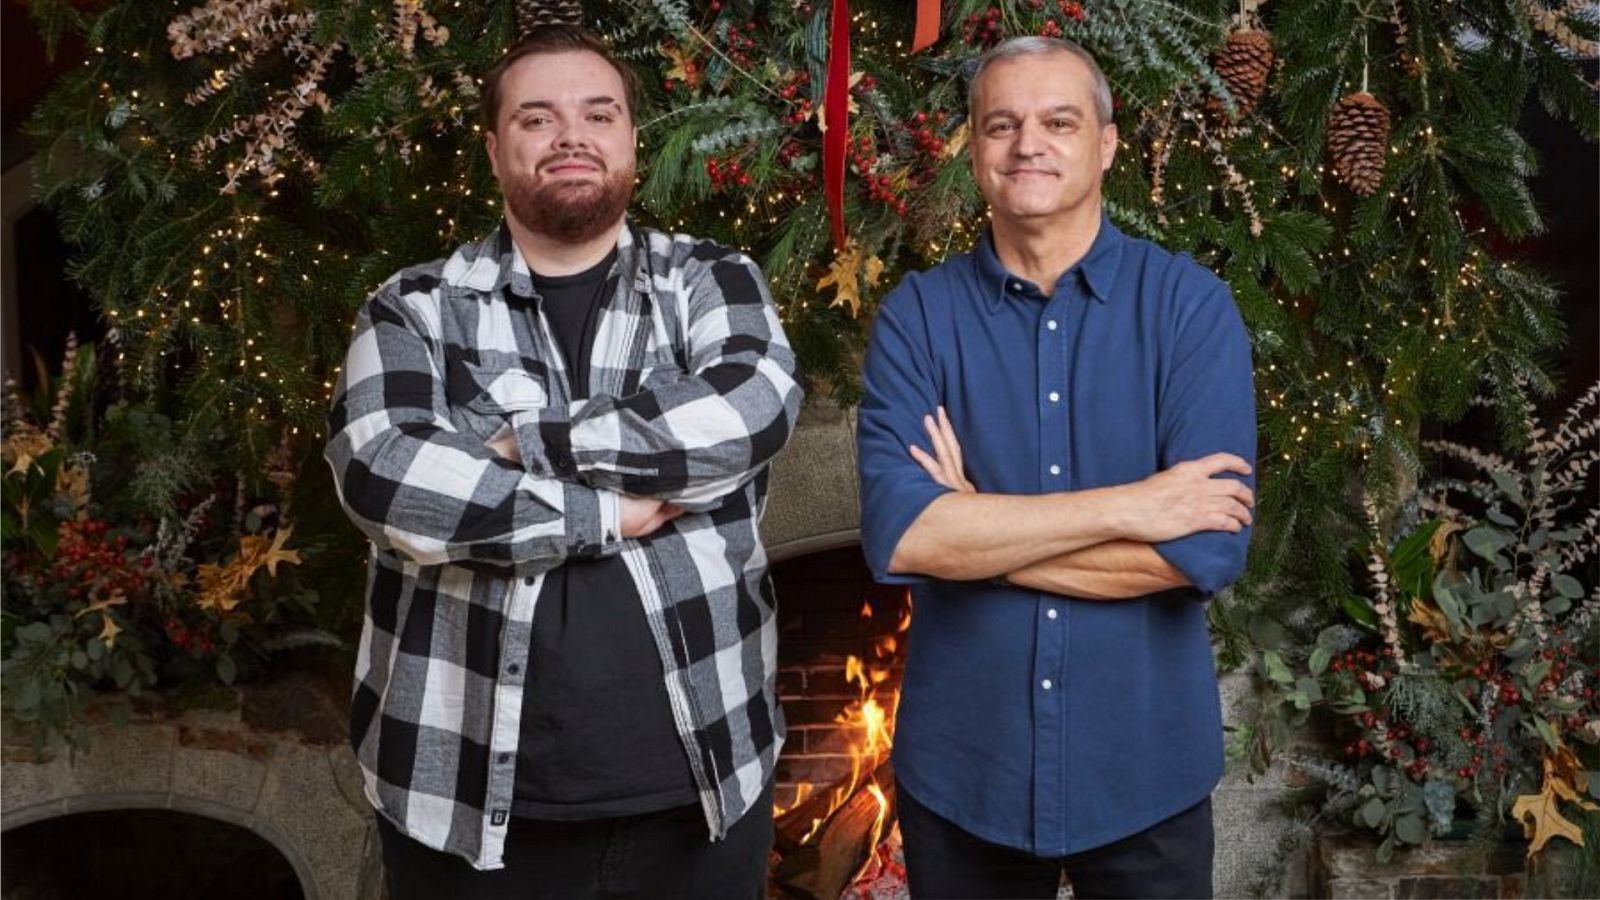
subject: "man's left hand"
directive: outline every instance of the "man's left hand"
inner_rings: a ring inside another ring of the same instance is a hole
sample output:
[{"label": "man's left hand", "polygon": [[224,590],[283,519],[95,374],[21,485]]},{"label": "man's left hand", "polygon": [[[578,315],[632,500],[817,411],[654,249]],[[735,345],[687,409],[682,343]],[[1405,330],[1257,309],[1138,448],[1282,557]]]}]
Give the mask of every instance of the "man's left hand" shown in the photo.
[{"label": "man's left hand", "polygon": [[976,487],[965,476],[960,446],[944,408],[939,406],[936,415],[925,415],[924,422],[934,452],[931,456],[916,445],[911,445],[909,449],[911,456],[941,485],[959,492],[976,493]]},{"label": "man's left hand", "polygon": [[521,464],[520,450],[515,430],[506,427],[494,437],[485,442],[486,446],[503,458]]}]

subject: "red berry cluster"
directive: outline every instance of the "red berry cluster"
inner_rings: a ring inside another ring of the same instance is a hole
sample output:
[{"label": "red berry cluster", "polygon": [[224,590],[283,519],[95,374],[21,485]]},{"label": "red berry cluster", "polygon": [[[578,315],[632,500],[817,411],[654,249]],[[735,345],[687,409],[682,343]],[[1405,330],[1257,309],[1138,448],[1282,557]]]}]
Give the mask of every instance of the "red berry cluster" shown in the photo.
[{"label": "red berry cluster", "polygon": [[1038,36],[1049,38],[1062,38],[1064,33],[1060,25],[1054,18],[1045,21],[1038,31]]},{"label": "red berry cluster", "polygon": [[804,147],[797,141],[793,140],[789,140],[780,146],[777,156],[778,162],[782,165],[787,165],[804,152]]},{"label": "red berry cluster", "polygon": [[1067,17],[1080,22],[1086,20],[1087,15],[1081,3],[1070,0],[1057,0],[1057,4],[1062,14]]},{"label": "red berry cluster", "polygon": [[797,70],[789,76],[779,88],[778,93],[784,100],[792,100],[796,98],[801,90],[811,82],[810,72],[804,70]]},{"label": "red berry cluster", "polygon": [[[732,22],[727,26],[726,39],[729,58],[740,67],[748,69],[751,65],[750,52],[756,48],[757,44],[753,37],[757,32],[757,24],[753,21],[740,25]],[[713,0],[713,11],[720,9],[719,0]]]},{"label": "red berry cluster", "polygon": [[109,523],[101,520],[85,519],[60,523],[58,530],[58,543],[52,567],[54,581],[67,585],[68,592],[74,597],[86,599],[95,591],[118,592],[131,596],[141,591],[152,560],[148,557],[138,557],[136,565],[130,565],[127,550],[127,537],[120,535],[108,540]]},{"label": "red berry cluster", "polygon": [[[944,140],[938,137],[929,123],[930,119],[926,112],[919,111],[914,115],[911,123],[907,127],[911,130],[917,145],[918,150],[930,156],[936,156],[943,151],[945,144]],[[937,111],[932,118],[934,125],[941,125],[946,120],[946,113],[942,111]]]},{"label": "red berry cluster", "polygon": [[722,190],[730,185],[747,186],[751,185],[751,178],[736,158],[731,158],[725,162],[720,162],[715,158],[709,158],[706,164],[706,169],[714,190]]},{"label": "red berry cluster", "polygon": [[[1462,779],[1470,779],[1475,777],[1482,764],[1482,751],[1489,743],[1486,735],[1475,732],[1470,726],[1463,726],[1458,733],[1463,742],[1475,748],[1468,764],[1457,768],[1455,774]],[[1497,743],[1491,748],[1495,757],[1502,758],[1505,750]],[[1504,774],[1506,764],[1502,761],[1496,764],[1497,774]]]},{"label": "red berry cluster", "polygon": [[1351,650],[1332,660],[1329,667],[1331,671],[1335,673],[1348,672],[1354,675],[1368,674],[1369,668],[1377,663],[1377,655],[1369,651]]},{"label": "red berry cluster", "polygon": [[202,655],[212,653],[215,647],[209,624],[203,624],[192,631],[176,618],[169,618],[163,625],[163,630],[171,642],[182,649],[195,651]]},{"label": "red berry cluster", "polygon": [[969,45],[988,47],[998,43],[1003,37],[1001,26],[1001,8],[991,7],[982,14],[972,12],[966,16],[962,24],[963,41]]},{"label": "red berry cluster", "polygon": [[904,199],[895,193],[890,176],[874,173],[872,170],[878,161],[875,145],[870,137],[862,136],[859,140],[847,146],[847,155],[857,172],[867,184],[869,197],[897,210],[897,214],[905,216],[907,208]]}]

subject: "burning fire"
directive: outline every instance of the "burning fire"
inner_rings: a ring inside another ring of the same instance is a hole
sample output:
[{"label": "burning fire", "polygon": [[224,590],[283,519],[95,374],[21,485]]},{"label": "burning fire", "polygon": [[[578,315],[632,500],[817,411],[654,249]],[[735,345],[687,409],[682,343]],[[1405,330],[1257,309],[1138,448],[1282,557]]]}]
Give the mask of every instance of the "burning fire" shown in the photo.
[{"label": "burning fire", "polygon": [[[876,769],[887,759],[893,744],[895,714],[901,694],[897,687],[887,699],[878,697],[879,686],[891,677],[891,669],[911,620],[911,601],[908,593],[901,619],[892,632],[878,637],[873,644],[873,663],[851,654],[846,661],[845,680],[857,686],[857,697],[834,718],[851,736],[849,751],[852,769],[849,778],[835,785],[826,806],[813,816],[810,828],[800,842],[805,845],[815,838],[829,817],[860,790],[864,790],[876,801],[877,810],[869,844],[873,850],[853,881],[881,870],[886,860],[879,858],[889,811],[889,802],[882,788],[875,780]],[[816,792],[810,782],[797,785],[796,797],[788,807],[775,807],[776,817],[797,808]],[[860,616],[866,620],[874,615],[870,603],[863,603]]]}]

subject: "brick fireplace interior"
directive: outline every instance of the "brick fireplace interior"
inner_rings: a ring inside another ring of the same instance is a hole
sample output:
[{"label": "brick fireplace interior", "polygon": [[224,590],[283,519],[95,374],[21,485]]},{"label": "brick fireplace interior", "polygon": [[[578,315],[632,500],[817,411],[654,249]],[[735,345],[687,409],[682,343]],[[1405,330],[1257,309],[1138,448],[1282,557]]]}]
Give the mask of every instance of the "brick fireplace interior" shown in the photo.
[{"label": "brick fireplace interior", "polygon": [[[805,790],[820,791],[851,776],[850,745],[860,739],[861,728],[838,724],[837,717],[862,698],[862,687],[846,679],[847,660],[854,655],[870,670],[882,670],[881,681],[871,686],[879,702],[891,713],[903,671],[904,635],[896,633],[908,611],[909,600],[904,587],[877,585],[872,579],[858,545],[795,557],[772,566],[779,621],[779,660],[778,689],[789,727],[787,742],[777,765],[775,803],[788,808]],[[883,639],[894,635],[893,650]]]}]

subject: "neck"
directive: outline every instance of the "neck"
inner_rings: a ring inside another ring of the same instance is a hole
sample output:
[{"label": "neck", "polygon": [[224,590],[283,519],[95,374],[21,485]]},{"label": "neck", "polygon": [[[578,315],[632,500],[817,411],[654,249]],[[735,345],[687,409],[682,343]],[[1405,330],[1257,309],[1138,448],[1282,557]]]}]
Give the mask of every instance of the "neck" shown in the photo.
[{"label": "neck", "polygon": [[1087,254],[1098,234],[1101,222],[1101,200],[1097,197],[1058,216],[1033,219],[1019,219],[995,216],[991,223],[996,253],[1003,266],[1009,271],[1033,283],[1048,295],[1061,276]]},{"label": "neck", "polygon": [[529,230],[507,209],[505,220],[517,247],[530,269],[544,276],[561,276],[579,273],[599,263],[617,245],[624,222],[622,218],[593,239],[576,243],[563,242]]}]

